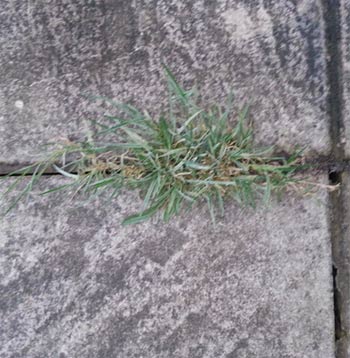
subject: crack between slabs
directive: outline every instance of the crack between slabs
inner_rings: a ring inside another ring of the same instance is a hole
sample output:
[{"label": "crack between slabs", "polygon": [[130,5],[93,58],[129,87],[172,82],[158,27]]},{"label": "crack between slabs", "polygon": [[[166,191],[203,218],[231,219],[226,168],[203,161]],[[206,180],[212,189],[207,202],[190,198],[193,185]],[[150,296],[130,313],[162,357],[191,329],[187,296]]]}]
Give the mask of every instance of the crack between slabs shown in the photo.
[{"label": "crack between slabs", "polygon": [[[314,169],[324,172],[328,172],[330,184],[343,184],[342,172],[350,172],[350,161],[345,159],[344,147],[342,143],[342,137],[344,129],[344,125],[342,116],[343,102],[342,74],[341,53],[341,18],[340,11],[341,7],[340,0],[321,0],[325,32],[325,43],[327,54],[327,73],[329,89],[328,104],[328,117],[330,121],[329,131],[332,145],[332,158],[317,157],[311,160],[315,165]],[[345,220],[344,207],[344,195],[341,189],[339,192],[331,192],[330,195],[329,219],[332,253],[333,300],[334,304],[334,337],[336,349],[336,358],[349,358],[347,354],[347,348],[349,344],[348,332],[344,328],[344,317],[349,309],[345,304],[347,297],[343,297],[346,293],[339,288],[344,286],[346,280],[348,280],[349,272],[344,271],[344,257],[341,249],[345,242],[344,233],[342,229]],[[19,169],[23,165],[17,164],[14,165],[10,164],[0,163],[0,176],[4,177],[13,171]],[[54,176],[61,175],[52,168],[47,170],[43,175],[48,176]]]},{"label": "crack between slabs", "polygon": [[331,240],[332,258],[333,296],[334,324],[335,358],[349,358],[348,354],[349,340],[346,320],[349,308],[345,303],[349,298],[349,290],[343,288],[349,288],[349,269],[346,264],[346,253],[342,249],[346,243],[346,236],[343,229],[346,215],[344,201],[343,173],[349,171],[349,161],[345,160],[345,154],[343,137],[344,133],[343,108],[343,89],[341,41],[341,0],[321,0],[325,34],[325,44],[327,56],[326,68],[329,88],[328,101],[328,106],[329,130],[331,142],[332,155],[336,163],[343,164],[334,168],[329,167],[329,184],[340,184],[340,190],[329,193],[329,223]]}]

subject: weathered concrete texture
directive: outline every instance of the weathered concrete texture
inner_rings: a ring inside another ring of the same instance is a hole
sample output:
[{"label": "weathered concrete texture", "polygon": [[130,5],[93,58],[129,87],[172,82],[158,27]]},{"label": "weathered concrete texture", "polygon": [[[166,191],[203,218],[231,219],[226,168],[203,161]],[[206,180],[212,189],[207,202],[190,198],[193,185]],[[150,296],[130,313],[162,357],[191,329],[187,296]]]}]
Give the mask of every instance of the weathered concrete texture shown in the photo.
[{"label": "weathered concrete texture", "polygon": [[[102,198],[82,205],[80,200],[66,202],[57,194],[49,199],[34,195],[1,222],[0,237],[1,300],[0,353],[1,358],[25,357],[148,358],[224,358],[288,358],[334,358],[334,343],[330,244],[326,214],[327,198],[323,193],[311,198],[290,197],[268,209],[259,208],[255,211],[230,206],[225,218],[214,230],[201,207],[167,225],[156,222],[127,227],[120,227],[121,218],[141,207],[136,194],[124,193],[116,202],[109,204]],[[48,178],[42,185],[47,189],[54,181]]]},{"label": "weathered concrete texture", "polygon": [[254,1],[240,0],[151,1],[147,0],[124,1],[108,0],[81,1],[75,0],[40,1],[2,0],[0,14],[0,115],[0,141],[2,145],[0,161],[13,162],[32,160],[38,155],[39,145],[59,136],[76,135],[84,126],[83,119],[96,117],[96,108],[79,95],[86,92],[129,101],[156,111],[166,100],[161,72],[161,62],[167,63],[182,82],[190,86],[196,80],[205,97],[222,100],[232,87],[236,92],[238,104],[251,100],[257,141],[264,144],[275,144],[288,150],[296,144],[307,145],[309,150],[324,153],[329,150],[328,127],[326,115],[326,79],[323,22],[320,2],[315,0],[303,0],[296,2],[285,0]]},{"label": "weathered concrete texture", "polygon": [[342,81],[344,93],[344,102],[343,119],[345,127],[345,153],[347,157],[350,157],[350,5],[349,1],[342,0],[342,10],[341,14],[342,28],[342,49],[343,71],[343,76]]}]

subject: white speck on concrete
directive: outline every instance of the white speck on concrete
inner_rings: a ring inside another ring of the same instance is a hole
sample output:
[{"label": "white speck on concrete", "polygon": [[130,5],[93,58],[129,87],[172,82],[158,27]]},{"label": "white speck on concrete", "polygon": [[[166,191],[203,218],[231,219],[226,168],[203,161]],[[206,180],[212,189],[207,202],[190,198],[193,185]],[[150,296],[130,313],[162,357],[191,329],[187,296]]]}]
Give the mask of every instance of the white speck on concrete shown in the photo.
[{"label": "white speck on concrete", "polygon": [[15,107],[19,109],[23,109],[24,105],[24,104],[22,100],[19,100],[15,101]]}]

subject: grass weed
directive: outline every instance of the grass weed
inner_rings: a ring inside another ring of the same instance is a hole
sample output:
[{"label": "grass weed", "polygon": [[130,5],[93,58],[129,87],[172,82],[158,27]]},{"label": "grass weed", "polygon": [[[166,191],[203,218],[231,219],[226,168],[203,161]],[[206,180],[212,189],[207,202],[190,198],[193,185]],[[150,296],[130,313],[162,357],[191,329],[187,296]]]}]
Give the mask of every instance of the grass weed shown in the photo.
[{"label": "grass weed", "polygon": [[178,83],[169,69],[165,67],[165,73],[168,85],[169,99],[168,112],[154,119],[145,111],[140,111],[129,104],[118,103],[105,99],[117,108],[118,116],[105,116],[103,122],[93,122],[99,128],[94,137],[80,142],[66,142],[61,144],[44,160],[11,173],[7,177],[14,176],[14,181],[5,191],[5,196],[15,189],[17,185],[29,175],[30,179],[8,208],[7,212],[29,193],[40,178],[49,168],[53,168],[60,174],[71,179],[69,183],[54,188],[41,193],[45,194],[74,187],[76,192],[84,192],[94,195],[108,189],[112,198],[117,196],[122,188],[141,190],[144,202],[142,211],[125,219],[123,224],[134,224],[148,219],[158,212],[162,212],[163,219],[167,221],[186,207],[190,208],[200,200],[205,200],[213,221],[218,213],[224,215],[224,201],[231,197],[240,204],[254,206],[259,199],[268,204],[273,193],[280,194],[289,188],[295,189],[311,184],[296,175],[305,167],[299,150],[287,158],[273,155],[273,147],[260,149],[254,146],[252,130],[247,121],[248,105],[237,111],[233,111],[233,94],[228,96],[225,106],[213,105],[206,109],[198,105],[198,96],[195,90],[186,91]]}]

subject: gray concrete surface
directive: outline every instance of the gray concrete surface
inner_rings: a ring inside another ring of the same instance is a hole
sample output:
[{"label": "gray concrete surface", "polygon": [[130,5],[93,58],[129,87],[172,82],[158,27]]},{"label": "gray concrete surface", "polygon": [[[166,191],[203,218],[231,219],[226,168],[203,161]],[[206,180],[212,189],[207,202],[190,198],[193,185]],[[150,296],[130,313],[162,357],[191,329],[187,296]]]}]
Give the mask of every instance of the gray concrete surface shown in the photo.
[{"label": "gray concrete surface", "polygon": [[163,104],[165,99],[161,70],[161,61],[167,63],[186,86],[192,85],[195,79],[205,97],[222,100],[232,87],[236,91],[237,105],[250,100],[257,141],[269,145],[274,144],[288,151],[296,144],[306,146],[309,152],[326,153],[330,150],[326,109],[327,92],[322,11],[319,0],[303,0],[296,2],[287,0],[259,1],[234,0],[156,1],[77,1],[14,1],[6,0],[1,3],[0,20],[0,122],[1,162],[20,162],[35,160],[42,149],[40,145],[58,137],[79,136],[86,126],[84,120],[97,117],[98,108],[79,95],[86,92],[132,102],[155,110]]},{"label": "gray concrete surface", "polygon": [[[96,358],[222,358],[306,358],[334,358],[334,345],[330,242],[327,220],[327,194],[322,192],[312,197],[287,196],[281,203],[273,203],[270,209],[241,209],[229,203],[225,219],[219,222],[215,231],[207,219],[207,215],[201,207],[165,225],[156,221],[129,227],[120,227],[121,218],[139,208],[140,203],[136,193],[125,193],[115,202],[108,204],[105,197],[84,204],[80,197],[70,202],[60,194],[46,197],[37,196],[37,189],[29,200],[7,216],[1,224],[0,237],[0,315],[0,357],[5,358],[23,357]],[[63,181],[58,179],[45,179],[40,186],[42,190]]]},{"label": "gray concrete surface", "polygon": [[[337,341],[339,358],[349,358],[349,291],[350,263],[348,254],[350,177],[345,173],[339,208],[332,211],[337,200],[325,193],[303,198],[293,195],[267,210],[260,207],[256,212],[229,204],[225,219],[214,230],[204,208],[199,208],[165,225],[155,221],[132,227],[120,227],[121,218],[141,207],[136,193],[125,193],[115,202],[109,204],[104,196],[86,204],[79,198],[68,202],[60,193],[44,199],[35,193],[0,223],[0,356],[6,358],[181,358],[335,358],[334,334],[334,311],[342,307],[342,338]],[[256,141],[288,151],[297,144],[306,147],[306,154],[314,156],[328,154],[335,145],[344,143],[347,158],[350,153],[350,6],[348,0],[340,0],[342,38],[342,72],[331,74],[325,63],[335,55],[326,51],[325,1],[253,0],[158,0],[76,0],[36,1],[2,0],[0,12],[0,173],[38,158],[46,142],[63,138],[80,138],[86,133],[89,119],[100,118],[112,109],[84,98],[82,93],[97,94],[148,108],[155,114],[164,109],[166,98],[160,63],[166,62],[186,88],[196,83],[203,94],[203,104],[210,98],[222,102],[231,88],[235,89],[237,105],[250,101]],[[328,99],[330,79],[339,75],[344,87],[343,116],[345,131],[336,144],[330,137],[331,122]],[[341,304],[333,308],[332,264],[331,241],[338,239],[336,289]],[[55,176],[43,180],[42,189],[62,181]]]}]

